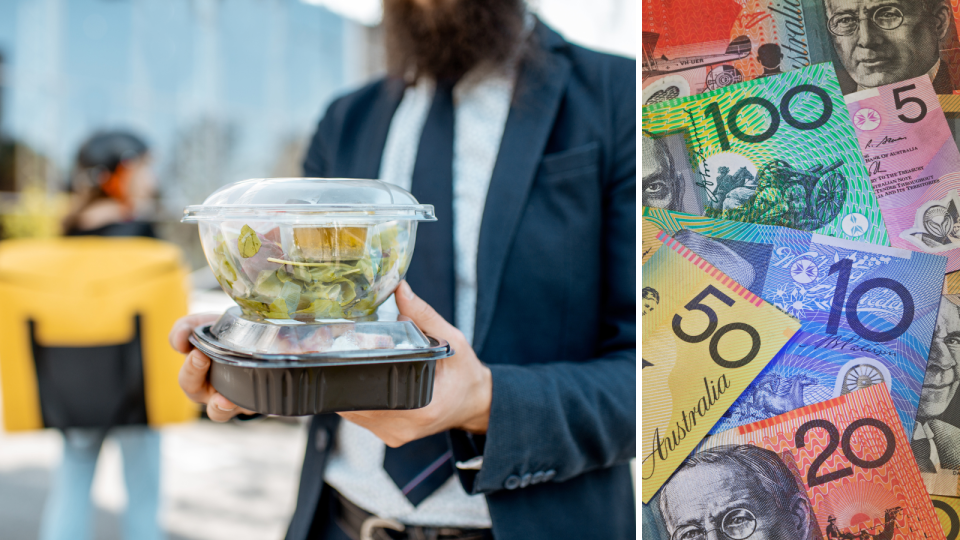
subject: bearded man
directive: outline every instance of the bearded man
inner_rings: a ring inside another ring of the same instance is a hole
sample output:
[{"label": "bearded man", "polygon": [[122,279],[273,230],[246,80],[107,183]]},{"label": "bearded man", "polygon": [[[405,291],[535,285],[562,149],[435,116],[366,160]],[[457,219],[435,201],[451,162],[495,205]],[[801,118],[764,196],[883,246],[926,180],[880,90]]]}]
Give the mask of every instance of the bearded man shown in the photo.
[{"label": "bearded man", "polygon": [[[438,362],[432,402],[419,410],[351,412],[312,418],[297,505],[287,536],[289,540],[365,538],[495,538],[499,540],[574,538],[632,538],[635,534],[635,507],[629,460],[636,455],[636,62],[572,45],[529,13],[523,0],[385,0],[383,13],[390,75],[335,101],[322,118],[305,159],[304,174],[311,177],[378,178],[409,189],[422,203],[433,204],[439,221],[419,227],[416,253],[406,279],[395,292],[397,307],[426,333],[449,341],[456,354]],[[215,391],[206,380],[209,360],[186,342],[191,329],[212,317],[186,317],[170,333],[175,348],[189,354],[181,371],[181,386],[214,420],[225,421],[243,411]]]}]

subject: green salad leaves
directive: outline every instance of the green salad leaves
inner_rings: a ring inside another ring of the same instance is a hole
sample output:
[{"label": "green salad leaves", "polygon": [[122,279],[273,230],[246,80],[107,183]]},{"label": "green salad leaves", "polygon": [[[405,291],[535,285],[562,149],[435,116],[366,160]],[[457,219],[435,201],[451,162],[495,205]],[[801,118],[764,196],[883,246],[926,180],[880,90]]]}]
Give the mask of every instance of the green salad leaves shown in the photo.
[{"label": "green salad leaves", "polygon": [[362,317],[372,314],[381,300],[393,290],[406,270],[405,266],[409,258],[406,254],[409,232],[398,224],[370,226],[365,247],[351,252],[361,257],[350,260],[305,260],[303,246],[295,245],[285,252],[278,241],[281,237],[276,229],[266,234],[259,234],[247,225],[243,225],[236,243],[238,251],[232,250],[223,234],[217,234],[211,267],[219,282],[247,314],[272,319],[299,319],[303,320]]},{"label": "green salad leaves", "polygon": [[244,225],[242,228],[241,233],[238,239],[238,246],[241,257],[248,258],[255,256],[260,250],[262,243],[253,229],[248,225]]}]

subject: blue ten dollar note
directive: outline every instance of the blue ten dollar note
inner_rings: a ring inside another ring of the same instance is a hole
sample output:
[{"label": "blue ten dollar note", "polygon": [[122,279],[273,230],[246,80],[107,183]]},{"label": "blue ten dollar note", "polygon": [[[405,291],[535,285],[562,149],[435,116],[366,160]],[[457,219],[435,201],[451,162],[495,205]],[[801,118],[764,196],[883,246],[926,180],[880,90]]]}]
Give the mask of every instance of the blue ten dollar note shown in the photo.
[{"label": "blue ten dollar note", "polygon": [[800,320],[802,327],[719,421],[712,433],[761,420],[883,382],[887,384],[907,435],[912,434],[941,295],[946,257],[851,241],[781,227],[720,220],[646,207],[643,217],[768,302]]}]

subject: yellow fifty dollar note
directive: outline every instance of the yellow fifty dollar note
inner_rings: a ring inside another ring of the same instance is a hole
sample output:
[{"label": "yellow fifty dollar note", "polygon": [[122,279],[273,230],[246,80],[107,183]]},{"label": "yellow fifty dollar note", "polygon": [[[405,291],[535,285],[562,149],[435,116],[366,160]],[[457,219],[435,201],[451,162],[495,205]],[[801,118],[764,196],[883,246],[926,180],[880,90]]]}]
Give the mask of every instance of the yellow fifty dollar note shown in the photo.
[{"label": "yellow fifty dollar note", "polygon": [[947,540],[956,540],[960,534],[960,498],[955,497],[939,496],[933,495],[931,498],[945,536]]},{"label": "yellow fifty dollar note", "polygon": [[650,242],[661,244],[643,266],[642,311],[642,387],[643,410],[641,443],[642,477],[642,501],[647,503],[732,404],[800,327],[799,321],[778,310],[710,265],[661,230]]}]

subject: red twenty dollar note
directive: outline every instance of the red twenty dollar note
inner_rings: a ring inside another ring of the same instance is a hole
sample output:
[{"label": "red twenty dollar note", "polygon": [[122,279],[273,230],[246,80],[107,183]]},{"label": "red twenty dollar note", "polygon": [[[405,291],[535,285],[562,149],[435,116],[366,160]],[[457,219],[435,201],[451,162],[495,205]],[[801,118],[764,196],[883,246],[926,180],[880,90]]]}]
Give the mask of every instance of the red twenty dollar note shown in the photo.
[{"label": "red twenty dollar note", "polygon": [[944,539],[944,534],[885,384],[880,384],[709,437],[681,466],[651,502],[660,538],[682,540],[707,538],[756,539],[762,538],[874,540]]}]

